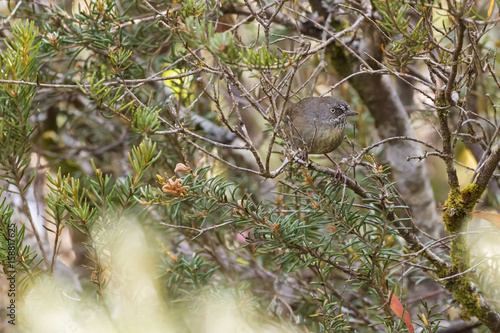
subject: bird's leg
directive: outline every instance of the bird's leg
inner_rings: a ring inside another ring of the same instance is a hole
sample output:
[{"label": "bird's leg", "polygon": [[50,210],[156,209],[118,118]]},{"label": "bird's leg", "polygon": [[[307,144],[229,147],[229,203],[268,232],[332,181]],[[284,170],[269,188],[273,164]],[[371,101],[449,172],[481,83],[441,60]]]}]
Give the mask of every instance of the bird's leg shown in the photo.
[{"label": "bird's leg", "polygon": [[308,155],[307,150],[301,150],[298,155],[299,159],[303,161],[308,165],[310,164],[310,161]]},{"label": "bird's leg", "polygon": [[342,172],[339,166],[328,154],[323,154],[333,163],[337,176],[337,178],[340,178],[340,175],[342,175]]}]

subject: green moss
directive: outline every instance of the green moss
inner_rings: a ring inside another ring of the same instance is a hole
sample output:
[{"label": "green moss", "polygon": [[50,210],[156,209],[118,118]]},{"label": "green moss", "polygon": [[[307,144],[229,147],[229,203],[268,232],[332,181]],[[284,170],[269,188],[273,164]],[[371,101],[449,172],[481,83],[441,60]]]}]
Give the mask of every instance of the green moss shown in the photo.
[{"label": "green moss", "polygon": [[[486,319],[487,314],[482,309],[479,295],[473,289],[468,274],[463,274],[455,278],[449,279],[444,281],[446,288],[454,293],[454,297],[461,305],[461,319],[466,320],[470,320],[470,316],[474,316],[481,320]],[[456,268],[442,268],[437,270],[437,275],[442,278],[460,273]]]},{"label": "green moss", "polygon": [[474,210],[475,205],[480,197],[482,192],[478,185],[473,183],[469,185],[461,191],[456,188],[451,189],[447,200],[444,205],[445,209],[445,213],[443,215],[443,221],[444,221],[446,230],[451,233],[456,233],[466,231],[468,228],[468,222],[470,219],[469,213]]},{"label": "green moss", "polygon": [[477,184],[473,183],[467,185],[461,193],[462,193],[462,201],[464,202],[465,206],[464,208],[469,212],[473,210],[474,210],[475,205],[480,198],[483,192],[483,188],[482,190]]},{"label": "green moss", "polygon": [[[439,278],[445,278],[449,276],[453,275],[452,269],[451,269],[446,266],[441,267],[437,268],[436,273]],[[444,280],[444,284],[447,289],[451,290],[453,285],[451,282],[451,280]]]},{"label": "green moss", "polygon": [[467,279],[458,279],[453,286],[452,289],[455,298],[462,306],[462,311],[461,316],[463,320],[470,320],[470,316],[474,316],[480,319],[484,320],[487,315],[481,308],[481,303],[479,295],[474,291],[470,283],[470,281],[467,277]]},{"label": "green moss", "polygon": [[[471,201],[471,191],[473,192],[475,188],[473,185],[469,185],[462,191],[456,188],[450,190],[448,199],[445,203],[446,210],[443,216],[446,230],[452,234],[464,232],[468,231],[468,222],[470,218],[468,214],[474,207],[475,201]],[[462,272],[470,267],[470,255],[467,242],[467,235],[460,235],[453,240],[451,244],[450,256],[454,273]]]},{"label": "green moss", "polygon": [[443,215],[443,220],[445,224],[445,229],[452,234],[453,233],[460,232],[460,227],[463,223],[462,222],[466,213],[463,210],[463,203],[462,196],[460,190],[456,188],[452,188],[449,193],[448,198],[444,205],[445,211]]},{"label": "green moss", "polygon": [[[470,218],[469,213],[474,210],[475,205],[481,196],[482,191],[477,184],[470,184],[461,191],[457,188],[452,188],[445,204],[445,211],[443,215],[446,230],[452,234],[455,234],[468,231],[468,226]],[[467,320],[472,316],[483,318],[488,315],[482,311],[479,295],[473,289],[470,280],[469,273],[464,273],[454,278],[446,280],[446,287],[454,293],[454,297],[462,306],[462,319]],[[467,235],[458,235],[451,243],[450,255],[452,266],[451,268],[443,268],[437,272],[438,276],[442,278],[448,276],[455,275],[465,271],[470,268],[470,252],[468,246],[468,239]]]},{"label": "green moss", "polygon": [[[438,107],[443,107],[447,106],[446,99],[444,91],[438,91],[436,95],[435,104]],[[441,112],[438,114],[443,114],[443,113],[447,114],[445,112]]]}]

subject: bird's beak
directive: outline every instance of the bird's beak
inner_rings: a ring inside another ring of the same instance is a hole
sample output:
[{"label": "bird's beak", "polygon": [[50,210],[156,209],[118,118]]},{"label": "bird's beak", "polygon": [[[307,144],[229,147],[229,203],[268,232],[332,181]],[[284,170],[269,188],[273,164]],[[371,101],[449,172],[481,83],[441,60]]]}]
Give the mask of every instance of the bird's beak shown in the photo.
[{"label": "bird's beak", "polygon": [[359,113],[355,111],[349,110],[343,114],[345,117],[358,115]]}]

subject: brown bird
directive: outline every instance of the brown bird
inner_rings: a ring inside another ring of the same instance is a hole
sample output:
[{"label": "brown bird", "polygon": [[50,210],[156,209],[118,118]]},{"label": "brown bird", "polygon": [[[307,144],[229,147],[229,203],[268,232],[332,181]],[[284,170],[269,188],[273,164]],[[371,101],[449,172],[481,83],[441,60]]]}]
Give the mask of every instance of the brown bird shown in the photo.
[{"label": "brown bird", "polygon": [[343,140],[344,132],[347,122],[347,117],[360,114],[358,112],[350,110],[349,105],[344,101],[338,98],[332,97],[314,97],[310,98],[306,98],[291,106],[287,110],[284,117],[284,128],[285,132],[295,145],[309,154],[324,154],[338,167],[338,166],[327,154],[333,151],[340,145]]}]

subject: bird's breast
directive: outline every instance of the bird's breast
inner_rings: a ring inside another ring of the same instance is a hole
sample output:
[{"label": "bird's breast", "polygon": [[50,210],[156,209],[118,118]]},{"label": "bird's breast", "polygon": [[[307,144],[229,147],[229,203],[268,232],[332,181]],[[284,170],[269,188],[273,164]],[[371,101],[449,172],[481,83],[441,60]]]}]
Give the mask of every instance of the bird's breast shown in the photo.
[{"label": "bird's breast", "polygon": [[343,127],[341,124],[338,126],[330,126],[321,130],[320,128],[316,133],[316,135],[311,138],[308,143],[309,153],[314,154],[324,154],[329,153],[335,150],[341,143],[343,139],[345,124]]},{"label": "bird's breast", "polygon": [[313,154],[323,154],[331,152],[337,148],[341,143],[343,139],[346,122],[344,117],[337,119],[333,118],[329,119],[324,119],[320,121],[316,120],[309,122],[305,121],[298,127],[292,125],[294,134],[293,136],[294,142],[298,147],[305,148],[307,147],[308,153]]}]

